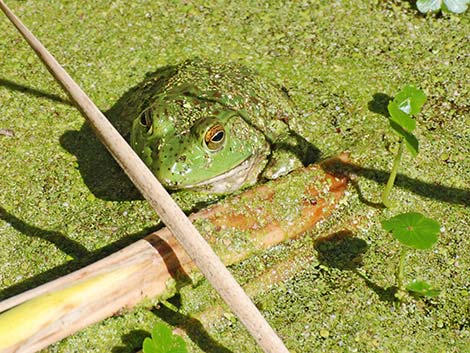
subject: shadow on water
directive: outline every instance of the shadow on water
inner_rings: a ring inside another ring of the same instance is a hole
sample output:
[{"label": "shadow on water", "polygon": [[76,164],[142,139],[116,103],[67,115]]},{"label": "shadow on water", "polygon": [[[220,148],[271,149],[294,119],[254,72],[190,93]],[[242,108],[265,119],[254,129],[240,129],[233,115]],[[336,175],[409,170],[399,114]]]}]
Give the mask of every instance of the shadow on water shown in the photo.
[{"label": "shadow on water", "polygon": [[394,98],[384,93],[376,93],[372,95],[372,100],[368,102],[368,108],[370,112],[376,113],[388,118],[390,117],[390,115],[388,111],[388,103]]},{"label": "shadow on water", "polygon": [[362,191],[359,184],[356,180],[351,180],[350,182],[352,186],[355,190],[358,195],[359,200],[363,203],[370,207],[372,207],[378,209],[385,209],[386,207],[381,201],[379,202],[375,202],[367,199],[362,192]]},{"label": "shadow on water", "polygon": [[362,258],[368,249],[368,245],[365,241],[354,236],[352,232],[348,230],[344,230],[330,235],[330,236],[318,239],[315,243],[315,248],[318,253],[318,259],[322,264],[331,268],[336,268],[343,271],[350,271],[364,280],[367,286],[375,292],[382,301],[392,302],[396,301],[395,295],[396,289],[394,286],[386,288],[381,287],[369,279],[362,273],[358,270],[362,265]]},{"label": "shadow on water", "polygon": [[143,342],[146,337],[150,337],[151,335],[150,333],[144,330],[133,330],[128,333],[122,336],[121,340],[123,345],[112,348],[111,353],[133,353],[141,351]]},{"label": "shadow on water", "polygon": [[67,131],[60,139],[61,144],[65,149],[76,157],[79,171],[85,183],[89,189],[97,198],[114,201],[131,200],[137,200],[142,199],[142,196],[110,154],[97,138],[88,123],[85,123],[79,131]]},{"label": "shadow on water", "polygon": [[0,205],[0,219],[6,222],[19,232],[29,236],[43,239],[53,244],[64,253],[75,259],[79,259],[88,255],[88,250],[79,243],[68,238],[59,232],[44,230],[25,222],[8,212],[2,207]]},{"label": "shadow on water", "polygon": [[362,257],[368,249],[368,244],[363,240],[355,237],[351,231],[347,230],[343,230],[321,238],[315,241],[315,248],[318,253],[318,259],[323,265],[341,270],[355,270],[362,265]]},{"label": "shadow on water", "polygon": [[52,101],[71,106],[76,106],[71,101],[58,95],[42,91],[25,85],[19,84],[10,80],[0,78],[0,85],[12,91],[18,91],[25,94],[41,98],[45,98]]}]

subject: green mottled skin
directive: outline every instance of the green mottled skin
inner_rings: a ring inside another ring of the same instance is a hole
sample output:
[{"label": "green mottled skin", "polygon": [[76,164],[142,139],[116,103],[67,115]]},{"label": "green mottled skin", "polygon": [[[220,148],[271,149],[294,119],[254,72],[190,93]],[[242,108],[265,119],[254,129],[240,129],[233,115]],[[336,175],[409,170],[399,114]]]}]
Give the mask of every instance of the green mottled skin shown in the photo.
[{"label": "green mottled skin", "polygon": [[[275,178],[288,172],[301,165],[300,160],[290,152],[272,153],[272,146],[282,142],[287,144],[291,141],[290,130],[286,122],[295,114],[287,95],[280,89],[264,81],[257,75],[245,68],[234,64],[226,65],[209,64],[197,60],[185,62],[181,65],[166,68],[151,76],[133,93],[138,115],[132,122],[131,135],[131,145],[164,186],[170,189],[196,189],[216,193],[225,193],[255,183],[261,175],[268,178]],[[218,136],[216,148],[210,148],[206,140],[208,132],[215,126],[224,132]]]}]

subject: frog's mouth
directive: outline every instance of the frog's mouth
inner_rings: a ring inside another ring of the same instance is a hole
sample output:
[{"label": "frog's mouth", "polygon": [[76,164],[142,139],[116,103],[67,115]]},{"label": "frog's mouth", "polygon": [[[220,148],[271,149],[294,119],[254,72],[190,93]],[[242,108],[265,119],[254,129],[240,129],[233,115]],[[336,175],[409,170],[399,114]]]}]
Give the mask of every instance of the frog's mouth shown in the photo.
[{"label": "frog's mouth", "polygon": [[213,193],[217,193],[221,194],[225,193],[229,193],[237,190],[243,186],[247,186],[256,183],[259,174],[264,169],[265,163],[263,163],[265,156],[262,154],[258,155],[253,155],[249,157],[230,170],[214,177],[201,182],[185,186],[185,188],[190,189],[201,190]]}]

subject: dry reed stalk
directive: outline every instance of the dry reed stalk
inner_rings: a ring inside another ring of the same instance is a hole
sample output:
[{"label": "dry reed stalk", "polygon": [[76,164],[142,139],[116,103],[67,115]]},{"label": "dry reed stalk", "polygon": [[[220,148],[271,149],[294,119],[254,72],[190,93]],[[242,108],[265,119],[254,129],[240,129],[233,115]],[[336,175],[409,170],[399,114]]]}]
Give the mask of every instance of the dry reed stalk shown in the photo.
[{"label": "dry reed stalk", "polygon": [[[0,303],[0,344],[1,352],[34,352],[83,328],[125,309],[129,309],[145,298],[167,296],[172,287],[171,282],[198,269],[168,228],[164,228],[143,239],[87,267],[4,301]],[[295,238],[326,217],[337,205],[347,186],[347,181],[326,173],[318,166],[310,166],[279,179],[253,188],[194,214],[190,218],[204,234],[207,241],[216,249],[224,263],[228,265],[244,259],[251,254],[275,245],[284,240]],[[289,189],[291,184],[303,185],[294,196],[287,205],[283,203],[282,193]]]}]

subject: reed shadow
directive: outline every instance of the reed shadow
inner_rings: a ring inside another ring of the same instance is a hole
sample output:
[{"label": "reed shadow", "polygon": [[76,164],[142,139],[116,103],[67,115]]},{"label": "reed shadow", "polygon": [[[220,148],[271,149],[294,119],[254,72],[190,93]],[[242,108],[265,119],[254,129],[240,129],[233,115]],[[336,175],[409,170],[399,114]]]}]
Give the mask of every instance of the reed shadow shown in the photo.
[{"label": "reed shadow", "polygon": [[55,94],[46,92],[29,86],[17,83],[8,79],[0,78],[0,85],[12,91],[17,91],[29,95],[36,97],[43,98],[62,104],[72,106],[76,106],[73,102],[68,99],[62,97],[62,96]]},{"label": "reed shadow", "polygon": [[362,258],[368,249],[368,245],[365,241],[354,236],[352,232],[348,230],[344,230],[316,240],[314,246],[318,254],[318,259],[320,263],[331,268],[336,268],[342,271],[350,271],[364,280],[367,286],[377,294],[380,300],[393,303],[397,300],[395,297],[396,287],[383,288],[372,281],[366,276],[358,270],[362,265]]},{"label": "reed shadow", "polygon": [[[175,287],[177,292],[183,287],[192,282],[190,277],[183,267],[175,253],[174,246],[170,245],[167,240],[165,240],[163,236],[153,236],[148,238],[147,239],[148,243],[156,250],[163,260],[165,264],[167,270],[170,275],[176,282]],[[170,231],[166,228],[167,234],[170,234]]]},{"label": "reed shadow", "polygon": [[10,225],[19,232],[28,236],[33,237],[40,238],[54,244],[59,249],[74,259],[79,259],[88,255],[88,251],[84,246],[77,242],[68,238],[60,232],[44,230],[31,224],[26,223],[7,211],[2,207],[0,205],[0,219],[1,219]]}]

